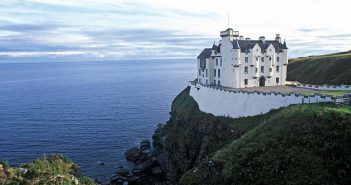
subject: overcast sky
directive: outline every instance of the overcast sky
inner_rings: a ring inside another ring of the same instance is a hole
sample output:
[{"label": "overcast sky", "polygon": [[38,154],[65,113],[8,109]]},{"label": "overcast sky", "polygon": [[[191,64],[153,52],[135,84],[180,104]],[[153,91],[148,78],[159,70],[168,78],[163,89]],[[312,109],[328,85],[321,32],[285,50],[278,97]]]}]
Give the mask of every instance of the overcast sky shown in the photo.
[{"label": "overcast sky", "polygon": [[351,0],[291,0],[287,1],[277,0],[198,0],[73,0],[0,0],[0,61],[33,60],[53,59],[58,60],[104,60],[137,59],[180,58],[195,58],[203,48],[212,46],[213,42],[220,40],[219,31],[227,28],[227,16],[229,12],[230,27],[240,31],[241,35],[255,39],[262,35],[266,36],[266,39],[274,39],[276,33],[280,33],[283,39],[286,39],[289,50],[289,57],[303,56],[349,50],[351,49]]}]

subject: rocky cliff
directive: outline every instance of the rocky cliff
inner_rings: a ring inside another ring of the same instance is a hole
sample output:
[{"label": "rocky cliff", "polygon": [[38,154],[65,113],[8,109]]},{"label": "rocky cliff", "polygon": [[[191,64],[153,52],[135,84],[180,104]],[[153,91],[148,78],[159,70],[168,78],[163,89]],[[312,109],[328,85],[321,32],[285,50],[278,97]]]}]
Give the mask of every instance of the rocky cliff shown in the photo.
[{"label": "rocky cliff", "polygon": [[166,178],[174,184],[351,184],[351,107],[337,107],[333,104],[297,105],[271,111],[267,114],[235,119],[224,117],[217,117],[200,111],[196,103],[189,95],[189,88],[185,88],[173,101],[169,120],[165,125],[160,125],[153,136],[154,154]]}]

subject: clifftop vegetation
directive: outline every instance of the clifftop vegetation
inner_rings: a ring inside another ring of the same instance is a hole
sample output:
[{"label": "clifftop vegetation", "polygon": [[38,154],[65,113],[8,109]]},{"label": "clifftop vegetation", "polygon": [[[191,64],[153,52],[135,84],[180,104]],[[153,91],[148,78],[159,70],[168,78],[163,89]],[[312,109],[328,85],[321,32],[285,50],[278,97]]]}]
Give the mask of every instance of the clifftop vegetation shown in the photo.
[{"label": "clifftop vegetation", "polygon": [[342,52],[324,55],[297,58],[289,62],[288,66],[287,81],[298,81],[302,83],[309,84],[329,84],[334,85],[345,84],[349,85],[351,82],[351,50],[346,52]]},{"label": "clifftop vegetation", "polygon": [[0,184],[9,185],[38,185],[51,184],[74,185],[94,185],[93,179],[83,176],[81,176],[78,165],[74,163],[69,159],[59,154],[50,155],[50,156],[37,159],[31,163],[25,164],[20,165],[20,167],[10,167],[5,160],[0,163]]}]

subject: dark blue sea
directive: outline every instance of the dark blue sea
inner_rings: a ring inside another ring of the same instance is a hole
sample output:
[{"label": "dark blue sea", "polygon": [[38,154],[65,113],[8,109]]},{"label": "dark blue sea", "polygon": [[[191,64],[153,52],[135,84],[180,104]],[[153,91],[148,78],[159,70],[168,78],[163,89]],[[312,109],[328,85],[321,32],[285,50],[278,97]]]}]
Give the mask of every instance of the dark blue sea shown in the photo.
[{"label": "dark blue sea", "polygon": [[[196,63],[192,60],[150,60],[145,61],[74,62],[20,63],[0,63],[0,159],[6,159],[13,165],[29,162],[41,156],[53,153],[61,153],[67,156],[80,165],[83,175],[104,179],[108,178],[115,170],[117,166],[125,164],[124,159],[124,152],[127,148],[137,144],[142,138],[151,138],[157,124],[168,121],[171,103],[174,97],[185,88],[189,81],[196,78]],[[106,165],[99,165],[99,161],[103,162]]]}]

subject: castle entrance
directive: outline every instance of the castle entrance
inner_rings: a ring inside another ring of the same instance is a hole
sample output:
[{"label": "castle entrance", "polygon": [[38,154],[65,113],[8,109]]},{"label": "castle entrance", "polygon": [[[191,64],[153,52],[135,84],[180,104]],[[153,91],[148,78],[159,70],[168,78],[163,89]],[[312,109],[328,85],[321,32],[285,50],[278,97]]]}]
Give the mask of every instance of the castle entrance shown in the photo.
[{"label": "castle entrance", "polygon": [[259,84],[260,88],[261,86],[265,86],[265,84],[266,78],[263,76],[261,76],[259,80]]}]

